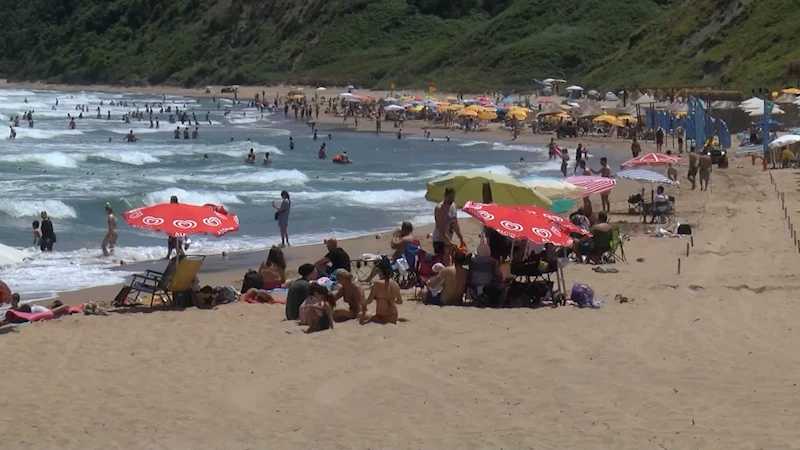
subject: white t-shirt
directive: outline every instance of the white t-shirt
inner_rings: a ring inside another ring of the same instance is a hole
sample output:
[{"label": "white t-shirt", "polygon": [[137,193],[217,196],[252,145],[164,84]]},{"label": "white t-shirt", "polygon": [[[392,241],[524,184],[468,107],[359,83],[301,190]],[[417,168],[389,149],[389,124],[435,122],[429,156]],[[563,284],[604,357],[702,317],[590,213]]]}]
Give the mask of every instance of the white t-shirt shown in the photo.
[{"label": "white t-shirt", "polygon": [[35,305],[31,305],[31,312],[36,314],[50,311],[47,307],[41,306],[43,305],[33,304]]}]

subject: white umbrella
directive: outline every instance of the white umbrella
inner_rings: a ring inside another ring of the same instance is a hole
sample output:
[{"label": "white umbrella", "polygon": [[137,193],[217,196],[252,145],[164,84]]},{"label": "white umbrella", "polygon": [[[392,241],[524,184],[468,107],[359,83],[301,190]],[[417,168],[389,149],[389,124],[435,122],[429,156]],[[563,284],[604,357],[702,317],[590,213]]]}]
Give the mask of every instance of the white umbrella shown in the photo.
[{"label": "white umbrella", "polygon": [[[756,117],[765,115],[764,114],[764,108],[762,107],[763,108],[751,109],[745,109],[745,111],[752,117]],[[771,114],[774,115],[784,114],[786,112],[777,106],[773,106],[773,108]]]},{"label": "white umbrella", "polygon": [[557,80],[553,80],[557,83],[566,83],[567,81],[563,79],[555,79]]},{"label": "white umbrella", "polygon": [[547,78],[543,80],[543,84],[544,83],[550,84],[556,81],[554,78]]},{"label": "white umbrella", "polygon": [[385,97],[384,100],[388,102],[396,102],[397,100],[396,98],[389,96],[387,97]]},{"label": "white umbrella", "polygon": [[354,94],[346,92],[344,93],[340,93],[339,96],[344,97],[354,97]]},{"label": "white umbrella", "polygon": [[405,109],[403,106],[399,105],[390,105],[385,108],[386,111],[400,111]]},{"label": "white umbrella", "polygon": [[800,136],[791,134],[787,134],[779,137],[772,141],[769,145],[770,148],[778,148],[798,143],[800,142]]},{"label": "white umbrella", "polygon": [[763,100],[759,98],[755,97],[751,97],[751,98],[741,102],[739,106],[743,109],[753,109],[761,107],[763,110]]},{"label": "white umbrella", "polygon": [[617,95],[612,92],[607,92],[604,97],[606,101],[618,101],[619,99]]},{"label": "white umbrella", "polygon": [[618,172],[614,176],[617,178],[629,179],[644,183],[655,183],[671,185],[678,185],[678,181],[673,181],[664,175],[654,171],[645,169],[629,169]]},{"label": "white umbrella", "polygon": [[575,85],[573,85],[566,88],[567,91],[582,91],[584,90],[582,87]]},{"label": "white umbrella", "polygon": [[327,89],[324,87],[319,87],[315,90],[320,91],[324,91]]}]

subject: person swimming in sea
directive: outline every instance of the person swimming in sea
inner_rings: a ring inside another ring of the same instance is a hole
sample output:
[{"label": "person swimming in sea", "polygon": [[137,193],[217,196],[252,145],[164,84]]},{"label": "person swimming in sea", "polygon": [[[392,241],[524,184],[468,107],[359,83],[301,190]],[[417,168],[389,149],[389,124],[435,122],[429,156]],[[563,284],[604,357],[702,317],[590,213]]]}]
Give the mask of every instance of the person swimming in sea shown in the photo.
[{"label": "person swimming in sea", "polygon": [[270,166],[272,163],[272,161],[270,157],[270,153],[266,151],[265,156],[263,162],[263,166]]},{"label": "person swimming in sea", "polygon": [[326,151],[326,145],[327,144],[323,143],[320,148],[320,149],[318,153],[318,158],[321,159],[325,159],[327,158]]},{"label": "person swimming in sea", "polygon": [[132,130],[130,130],[128,134],[123,138],[123,140],[129,143],[131,143],[139,141],[139,140],[134,134]]},{"label": "person swimming in sea", "polygon": [[290,150],[294,150],[295,146],[294,142],[293,137],[290,136],[289,139],[289,148]]},{"label": "person swimming in sea", "polygon": [[254,164],[255,162],[256,157],[255,156],[254,150],[255,149],[251,148],[249,153],[246,158],[245,162],[249,164]]}]

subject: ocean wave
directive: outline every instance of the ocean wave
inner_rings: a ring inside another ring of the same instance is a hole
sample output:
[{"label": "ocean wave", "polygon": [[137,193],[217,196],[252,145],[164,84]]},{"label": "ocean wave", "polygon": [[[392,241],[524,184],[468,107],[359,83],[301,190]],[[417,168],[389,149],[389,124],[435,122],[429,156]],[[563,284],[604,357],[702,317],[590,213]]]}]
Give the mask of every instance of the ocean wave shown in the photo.
[{"label": "ocean wave", "polygon": [[199,153],[220,154],[232,157],[245,159],[251,147],[259,158],[268,152],[272,155],[284,155],[283,151],[272,145],[266,144],[262,144],[250,141],[234,142],[215,145],[204,148],[198,149],[200,151],[192,153]]},{"label": "ocean wave", "polygon": [[18,199],[11,200],[9,199],[0,199],[0,213],[16,218],[21,218],[25,217],[38,218],[41,211],[47,211],[48,215],[54,219],[75,218],[78,217],[75,209],[58,200],[54,200],[50,199],[46,200],[30,199],[32,200]]},{"label": "ocean wave", "polygon": [[16,139],[29,139],[44,140],[64,136],[75,136],[84,134],[81,130],[70,130],[66,128],[62,130],[54,129],[44,129],[30,128],[21,126],[14,129],[17,133]]},{"label": "ocean wave", "polygon": [[153,163],[158,163],[160,160],[154,156],[148,153],[133,151],[115,151],[110,150],[89,155],[89,158],[94,158],[132,165],[141,165]]},{"label": "ocean wave", "polygon": [[380,206],[386,209],[403,209],[413,204],[419,204],[424,202],[424,197],[425,191],[411,191],[400,189],[392,189],[379,191],[370,190],[332,191],[318,192],[308,191],[294,192],[291,194],[293,198],[308,200],[325,200],[329,203],[339,205],[368,206]]},{"label": "ocean wave", "polygon": [[235,125],[239,125],[256,123],[260,120],[256,117],[252,117],[244,116],[242,117],[229,115],[225,119],[230,123]]},{"label": "ocean wave", "polygon": [[178,188],[169,188],[146,194],[143,200],[146,205],[152,205],[169,202],[172,195],[177,196],[180,202],[189,204],[202,205],[208,203],[220,205],[237,204],[244,203],[236,195],[228,192],[210,191],[189,191]]},{"label": "ocean wave", "polygon": [[492,144],[492,150],[497,151],[517,151],[547,154],[547,148],[542,146],[527,145],[519,144],[505,144],[496,142]]},{"label": "ocean wave", "polygon": [[77,168],[79,162],[85,160],[85,155],[76,155],[55,151],[46,153],[21,153],[9,155],[0,155],[0,161],[16,164],[24,164],[26,163],[53,167],[66,168]]},{"label": "ocean wave", "polygon": [[470,147],[480,145],[489,145],[493,143],[486,141],[469,141],[462,143],[458,144],[459,147]]}]

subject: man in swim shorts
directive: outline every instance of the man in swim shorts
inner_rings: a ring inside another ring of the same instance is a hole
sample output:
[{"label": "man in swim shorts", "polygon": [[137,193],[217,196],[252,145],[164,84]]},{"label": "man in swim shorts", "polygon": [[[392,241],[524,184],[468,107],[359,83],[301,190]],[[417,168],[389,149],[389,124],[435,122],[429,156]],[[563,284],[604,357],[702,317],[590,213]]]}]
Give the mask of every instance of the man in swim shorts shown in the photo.
[{"label": "man in swim shorts", "polygon": [[700,184],[700,191],[707,190],[710,179],[712,167],[712,158],[708,155],[704,154],[699,157],[698,161]]},{"label": "man in swim shorts", "polygon": [[455,199],[455,189],[451,187],[445,188],[444,200],[437,205],[434,211],[435,227],[432,237],[434,253],[442,258],[442,263],[446,266],[452,265],[452,256],[455,249],[455,245],[453,241],[453,234],[457,235],[463,247],[464,241],[457,219],[457,210],[454,203]]}]

